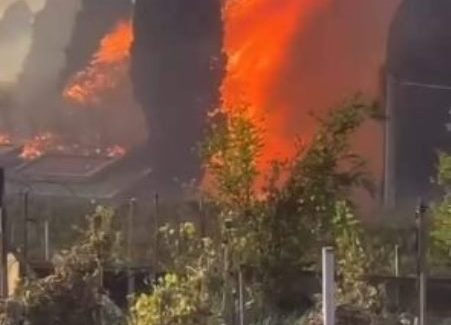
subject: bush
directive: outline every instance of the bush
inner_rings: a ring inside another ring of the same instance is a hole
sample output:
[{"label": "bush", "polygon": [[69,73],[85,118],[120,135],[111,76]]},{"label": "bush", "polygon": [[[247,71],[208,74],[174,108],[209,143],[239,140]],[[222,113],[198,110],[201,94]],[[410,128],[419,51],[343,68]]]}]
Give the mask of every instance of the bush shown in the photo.
[{"label": "bush", "polygon": [[[104,309],[105,301],[102,283],[102,271],[105,266],[117,261],[114,251],[118,240],[117,234],[113,231],[111,226],[113,215],[113,211],[99,207],[93,216],[88,217],[89,228],[82,234],[79,242],[66,251],[61,252],[54,261],[54,274],[42,279],[25,279],[8,305],[13,306],[21,306],[22,314],[19,316],[32,325],[77,325],[82,324],[91,325],[98,324],[103,312],[107,313],[113,309]],[[20,324],[15,322],[16,313],[11,314],[5,313],[4,318],[4,324]]]},{"label": "bush", "polygon": [[131,311],[130,324],[137,325],[173,325],[177,324],[184,325],[207,325],[222,324],[221,319],[223,310],[221,303],[223,288],[223,274],[219,265],[222,255],[218,250],[213,241],[207,238],[201,238],[193,224],[189,223],[182,223],[177,230],[167,225],[161,228],[163,252],[167,252],[167,258],[162,261],[162,267],[168,272],[154,284],[151,292],[137,297]]}]

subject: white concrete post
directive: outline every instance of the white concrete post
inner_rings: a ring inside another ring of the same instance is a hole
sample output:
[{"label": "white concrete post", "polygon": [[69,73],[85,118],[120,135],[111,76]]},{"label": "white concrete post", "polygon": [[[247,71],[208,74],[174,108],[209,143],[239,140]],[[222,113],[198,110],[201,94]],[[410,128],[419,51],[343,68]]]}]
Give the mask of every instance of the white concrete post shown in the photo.
[{"label": "white concrete post", "polygon": [[324,325],[335,325],[335,263],[334,252],[333,248],[329,247],[324,247],[322,251],[322,287],[323,311]]}]

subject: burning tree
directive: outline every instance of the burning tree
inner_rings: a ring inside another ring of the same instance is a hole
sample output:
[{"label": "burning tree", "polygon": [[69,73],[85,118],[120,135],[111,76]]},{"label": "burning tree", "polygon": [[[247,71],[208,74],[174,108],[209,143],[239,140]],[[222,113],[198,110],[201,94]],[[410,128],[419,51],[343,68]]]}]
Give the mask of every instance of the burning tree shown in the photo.
[{"label": "burning tree", "polygon": [[133,41],[133,35],[132,26],[130,21],[120,21],[111,33],[107,34],[101,42],[100,47],[86,69],[77,73],[69,82],[63,93],[64,98],[79,105],[86,107],[87,106],[98,105],[107,94],[116,90],[128,71],[128,61],[130,54],[129,50]]}]

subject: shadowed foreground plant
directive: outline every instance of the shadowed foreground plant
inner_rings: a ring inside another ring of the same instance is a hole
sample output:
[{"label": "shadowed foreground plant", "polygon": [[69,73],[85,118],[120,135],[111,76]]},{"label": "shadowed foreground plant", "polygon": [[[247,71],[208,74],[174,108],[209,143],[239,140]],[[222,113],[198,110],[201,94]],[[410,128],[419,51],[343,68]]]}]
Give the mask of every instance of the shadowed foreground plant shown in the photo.
[{"label": "shadowed foreground plant", "polygon": [[[41,279],[27,279],[21,285],[9,304],[20,306],[23,312],[21,317],[31,325],[94,325],[98,324],[103,313],[111,311],[117,313],[117,310],[104,308],[113,304],[108,303],[102,286],[101,277],[102,271],[106,266],[117,262],[116,250],[118,242],[118,237],[112,227],[113,211],[105,208],[98,208],[94,214],[88,217],[88,228],[81,236],[79,242],[66,251],[61,252],[54,260],[54,271],[51,275]],[[16,324],[9,314],[4,314],[4,324]],[[116,319],[116,324],[120,324],[124,319]]]}]

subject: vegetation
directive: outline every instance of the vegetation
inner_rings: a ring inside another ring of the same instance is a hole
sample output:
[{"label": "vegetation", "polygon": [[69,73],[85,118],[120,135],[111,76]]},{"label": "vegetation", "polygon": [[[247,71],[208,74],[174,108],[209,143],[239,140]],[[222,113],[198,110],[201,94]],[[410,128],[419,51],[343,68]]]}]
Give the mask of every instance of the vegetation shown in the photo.
[{"label": "vegetation", "polygon": [[261,178],[258,171],[263,143],[261,132],[249,116],[244,105],[213,125],[211,134],[203,148],[210,183],[208,198],[218,212],[219,230],[213,238],[196,238],[196,232],[192,225],[181,225],[180,230],[163,227],[168,259],[163,267],[171,272],[155,284],[152,293],[138,297],[133,312],[133,321],[137,324],[215,324],[220,320],[230,321],[235,307],[235,294],[239,289],[239,278],[243,277],[246,305],[263,319],[265,315],[292,312],[306,303],[297,299],[301,295],[292,288],[304,270],[316,270],[321,248],[325,244],[336,246],[339,258],[341,301],[367,310],[380,311],[381,307],[379,291],[365,282],[364,277],[370,265],[363,242],[363,229],[353,213],[354,208],[351,199],[351,189],[362,186],[372,191],[372,185],[363,160],[351,151],[349,138],[368,117],[377,115],[377,106],[364,103],[360,98],[352,98],[321,121],[318,134],[307,148],[301,148],[290,162],[273,162],[274,169],[263,191],[257,185]]},{"label": "vegetation", "polygon": [[42,279],[29,278],[24,281],[13,298],[6,303],[2,324],[21,324],[21,320],[33,325],[46,325],[51,324],[60,325],[98,324],[101,317],[109,317],[118,312],[113,308],[104,308],[106,301],[104,296],[102,280],[102,270],[113,263],[117,263],[117,258],[115,254],[118,238],[112,227],[113,211],[99,207],[94,214],[88,217],[88,228],[80,237],[80,241],[68,250],[63,252],[55,258],[53,274]]},{"label": "vegetation", "polygon": [[443,188],[445,192],[443,200],[434,206],[433,207],[433,217],[432,221],[431,238],[432,247],[431,251],[434,261],[447,266],[451,265],[451,155],[443,153],[439,154],[439,165],[438,182]]},{"label": "vegetation", "polygon": [[[194,224],[187,222],[165,225],[159,229],[158,244],[159,268],[166,273],[152,282],[150,290],[133,298],[127,321],[128,325],[217,325],[234,323],[241,307],[237,302],[242,298],[247,324],[269,324],[312,325],[321,324],[320,305],[316,300],[305,301],[295,285],[305,272],[318,272],[321,248],[326,245],[335,247],[337,260],[339,319],[343,324],[375,324],[375,315],[384,316],[384,290],[369,283],[367,277],[373,269],[382,270],[389,264],[386,242],[373,241],[359,219],[357,210],[352,200],[352,190],[361,187],[373,193],[374,188],[363,159],[351,151],[350,138],[366,119],[379,116],[377,106],[357,97],[346,101],[319,122],[319,129],[309,145],[300,148],[291,160],[272,162],[272,173],[266,178],[259,174],[263,145],[262,132],[250,117],[246,105],[220,116],[212,125],[211,134],[202,148],[209,185],[204,198],[217,220],[217,228],[200,232]],[[76,244],[57,257],[53,275],[43,279],[26,279],[12,300],[5,305],[3,324],[18,324],[18,317],[33,325],[50,324],[98,324],[101,318],[109,318],[108,324],[125,323],[124,318],[106,307],[102,283],[102,269],[120,262],[117,252],[118,235],[112,229],[112,210],[100,208],[88,220],[88,229]],[[435,207],[431,236],[434,252],[447,259],[451,258],[451,210],[450,206],[451,156],[441,154],[439,180],[446,193],[443,201]]]}]

